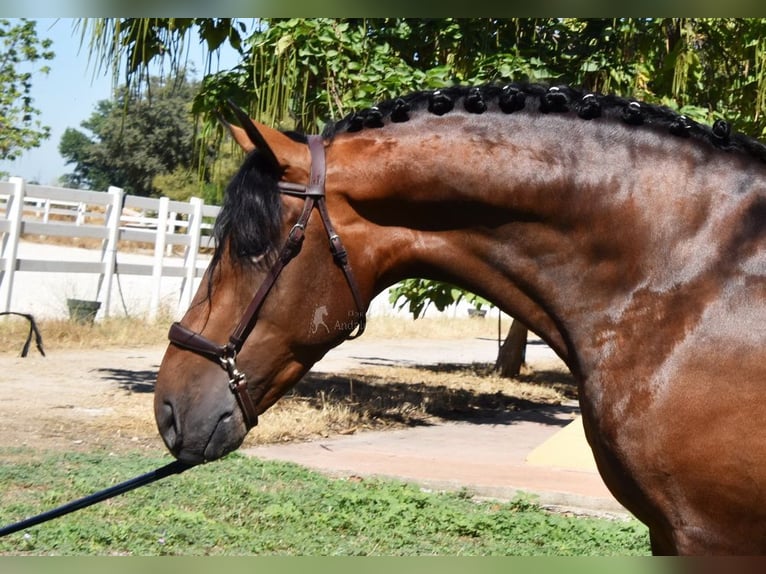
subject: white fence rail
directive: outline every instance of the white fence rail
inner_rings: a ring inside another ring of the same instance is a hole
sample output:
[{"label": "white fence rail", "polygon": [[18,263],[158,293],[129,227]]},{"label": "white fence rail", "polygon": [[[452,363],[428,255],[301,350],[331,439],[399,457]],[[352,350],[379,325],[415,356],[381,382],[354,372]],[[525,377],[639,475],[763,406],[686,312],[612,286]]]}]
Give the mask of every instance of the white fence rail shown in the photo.
[{"label": "white fence rail", "polygon": [[[152,278],[148,314],[150,318],[156,316],[160,308],[162,277],[181,278],[181,285],[177,305],[180,311],[190,304],[196,287],[195,283],[203,274],[209,259],[199,250],[213,248],[212,224],[219,211],[217,206],[206,205],[198,198],[183,202],[126,195],[121,188],[110,187],[107,193],[32,185],[19,178],[12,178],[7,182],[0,182],[0,310],[10,311],[14,300],[14,281],[17,272],[84,273],[98,275],[97,297],[104,315],[109,315],[115,277],[122,275],[146,276]],[[94,261],[24,258],[19,256],[19,245],[23,237],[34,236],[80,238],[96,244],[95,252],[101,255]],[[129,262],[122,249],[128,242],[154,245],[151,263]]]}]

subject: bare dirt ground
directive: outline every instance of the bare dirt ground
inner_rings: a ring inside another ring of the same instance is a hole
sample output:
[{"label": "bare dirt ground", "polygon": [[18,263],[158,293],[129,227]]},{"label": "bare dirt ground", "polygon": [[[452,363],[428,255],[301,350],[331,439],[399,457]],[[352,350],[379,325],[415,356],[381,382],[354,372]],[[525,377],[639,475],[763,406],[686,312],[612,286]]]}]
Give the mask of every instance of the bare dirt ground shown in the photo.
[{"label": "bare dirt ground", "polygon": [[[574,392],[564,367],[552,357],[537,357],[534,374],[517,383],[493,377],[482,371],[481,361],[490,362],[497,348],[485,341],[371,341],[349,343],[330,353],[290,394],[262,417],[260,426],[251,432],[244,446],[353,433],[369,429],[399,428],[417,425],[434,418],[444,420],[490,416],[493,412],[523,409],[545,404],[556,404]],[[33,348],[25,359],[8,354],[0,354],[0,447],[28,447],[44,450],[57,449],[116,452],[128,450],[166,451],[153,422],[153,385],[165,345],[148,347],[94,349],[52,350],[43,358]]]},{"label": "bare dirt ground", "polygon": [[30,447],[43,450],[58,449],[90,451],[99,450],[119,451],[125,449],[164,449],[154,423],[152,406],[154,381],[164,348],[152,348],[49,351],[48,357],[42,357],[33,350],[27,358],[4,355],[0,356],[0,418],[3,422],[0,443],[1,447]]}]

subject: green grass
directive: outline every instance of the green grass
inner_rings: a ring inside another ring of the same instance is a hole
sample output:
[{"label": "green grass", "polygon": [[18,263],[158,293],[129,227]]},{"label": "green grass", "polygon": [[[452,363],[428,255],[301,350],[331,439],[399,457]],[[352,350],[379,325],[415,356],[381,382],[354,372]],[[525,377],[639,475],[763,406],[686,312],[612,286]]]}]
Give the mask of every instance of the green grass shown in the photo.
[{"label": "green grass", "polygon": [[[220,461],[206,465],[55,520],[0,539],[0,555],[70,555],[322,555],[632,555],[649,553],[648,532],[640,523],[560,516],[543,511],[528,499],[520,498],[509,503],[473,502],[466,492],[446,494],[425,492],[414,486],[392,481],[369,479],[354,481],[329,478],[288,463],[265,462],[235,454]],[[94,454],[41,454],[32,450],[0,449],[0,485],[0,524],[5,525],[149,471],[165,463],[169,459],[135,454],[117,457]]]}]

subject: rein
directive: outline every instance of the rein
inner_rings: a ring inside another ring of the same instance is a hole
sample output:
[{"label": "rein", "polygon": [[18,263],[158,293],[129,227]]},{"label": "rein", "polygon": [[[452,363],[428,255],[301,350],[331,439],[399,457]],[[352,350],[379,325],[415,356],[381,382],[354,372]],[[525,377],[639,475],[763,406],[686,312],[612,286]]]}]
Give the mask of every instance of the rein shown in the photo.
[{"label": "rein", "polygon": [[237,355],[256,324],[260,310],[283,268],[299,254],[305,235],[305,231],[314,208],[318,211],[328,238],[334,261],[343,272],[357,308],[357,331],[349,336],[349,340],[358,337],[364,332],[366,319],[358,286],[350,266],[346,249],[334,229],[327,209],[325,195],[325,179],[326,165],[323,140],[321,136],[308,136],[308,144],[311,155],[311,171],[308,185],[280,181],[278,185],[280,193],[305,199],[304,208],[297,222],[291,229],[279,254],[230,337],[228,343],[220,345],[176,322],[172,324],[168,336],[169,340],[177,346],[193,352],[219,364],[229,375],[229,387],[240,405],[248,429],[257,425],[258,417],[256,408],[248,392],[246,375],[238,369],[236,363]]},{"label": "rein", "polygon": [[169,476],[183,472],[192,466],[177,460],[153,471],[123,482],[85,497],[73,501],[48,511],[0,528],[0,538],[5,536],[48,521],[87,507],[102,501],[146,485]]}]

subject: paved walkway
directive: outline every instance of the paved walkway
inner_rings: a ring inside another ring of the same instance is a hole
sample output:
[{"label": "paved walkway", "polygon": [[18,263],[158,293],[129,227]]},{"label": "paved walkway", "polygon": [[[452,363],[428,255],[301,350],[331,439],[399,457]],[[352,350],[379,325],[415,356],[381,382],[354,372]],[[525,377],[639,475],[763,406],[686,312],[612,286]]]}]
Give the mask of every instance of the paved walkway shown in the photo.
[{"label": "paved walkway", "polygon": [[[391,431],[375,431],[300,443],[258,446],[245,450],[248,454],[265,459],[290,461],[336,476],[382,476],[410,481],[432,489],[467,489],[479,496],[510,500],[520,491],[534,494],[542,505],[592,514],[624,516],[627,512],[611,495],[598,474],[589,448],[585,440],[577,406],[573,404],[505,413],[487,420],[449,423]],[[466,341],[428,341],[418,340],[370,341],[360,339],[342,344],[315,366],[315,370],[337,372],[356,365],[375,364],[422,364],[493,361],[497,351],[497,342],[478,338]],[[527,361],[532,365],[557,360],[548,347],[537,342],[528,346]]]}]

